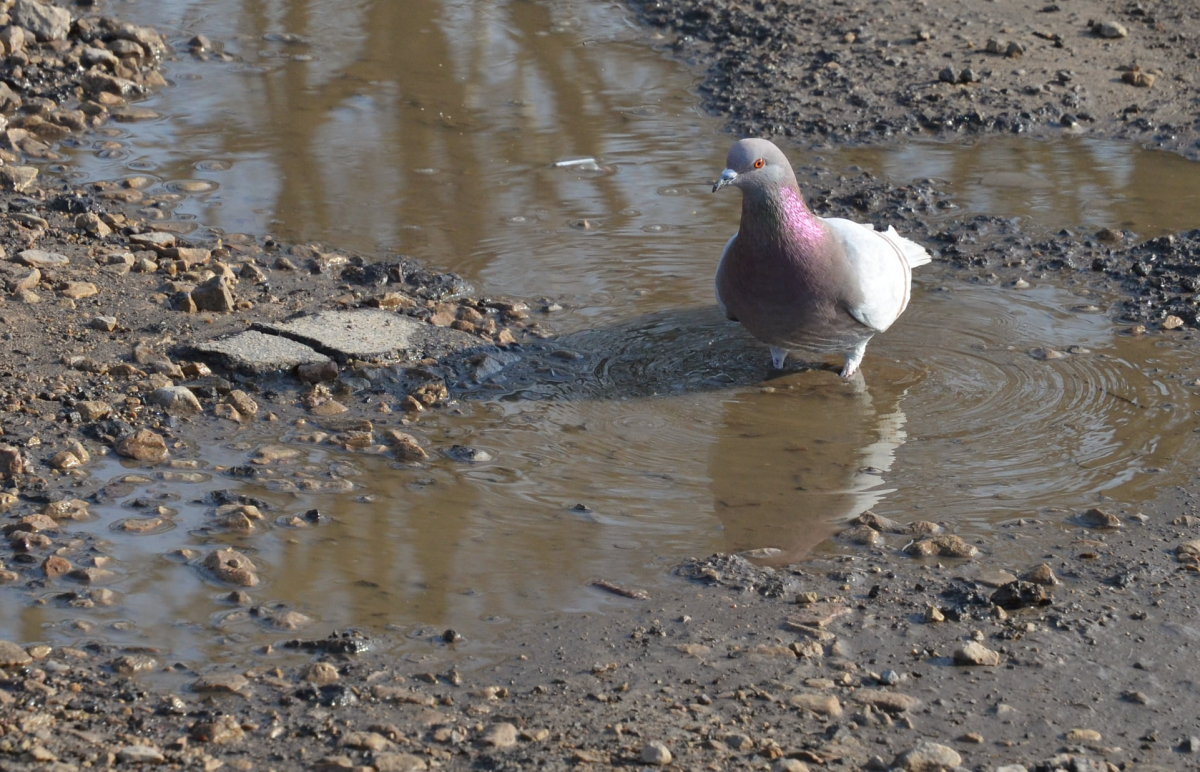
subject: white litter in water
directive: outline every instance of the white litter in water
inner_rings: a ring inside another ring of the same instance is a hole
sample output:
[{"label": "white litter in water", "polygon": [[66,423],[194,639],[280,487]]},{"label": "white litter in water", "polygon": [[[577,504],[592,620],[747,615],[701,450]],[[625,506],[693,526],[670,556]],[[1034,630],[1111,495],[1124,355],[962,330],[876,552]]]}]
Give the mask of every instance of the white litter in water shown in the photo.
[{"label": "white litter in water", "polygon": [[596,162],[594,157],[585,157],[583,158],[569,159],[558,161],[553,164],[554,167],[559,168],[590,165],[596,166]]}]

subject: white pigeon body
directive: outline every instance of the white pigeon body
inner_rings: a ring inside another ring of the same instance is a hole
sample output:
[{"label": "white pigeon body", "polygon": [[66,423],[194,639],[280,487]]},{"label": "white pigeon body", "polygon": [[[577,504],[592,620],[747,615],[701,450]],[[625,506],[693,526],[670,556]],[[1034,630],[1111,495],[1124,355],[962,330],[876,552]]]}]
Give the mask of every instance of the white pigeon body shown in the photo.
[{"label": "white pigeon body", "polygon": [[790,350],[816,355],[839,354],[846,358],[841,377],[850,378],[857,370],[870,337],[889,328],[907,307],[911,295],[911,269],[931,261],[924,247],[900,236],[891,226],[884,232],[843,218],[819,218],[804,206],[791,166],[778,148],[764,139],[742,140],[731,148],[726,167],[713,191],[730,184],[743,189],[742,225],[724,249],[715,279],[717,302],[727,317],[740,322],[750,333],[770,347],[773,365],[781,369]]}]

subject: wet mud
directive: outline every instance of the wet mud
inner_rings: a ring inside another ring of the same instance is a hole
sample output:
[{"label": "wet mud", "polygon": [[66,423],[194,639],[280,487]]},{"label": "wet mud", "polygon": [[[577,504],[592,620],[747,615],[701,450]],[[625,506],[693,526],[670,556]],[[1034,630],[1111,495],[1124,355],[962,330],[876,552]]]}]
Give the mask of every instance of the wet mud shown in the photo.
[{"label": "wet mud", "polygon": [[[556,299],[504,298],[403,256],[180,228],[158,215],[179,203],[168,189],[141,195],[138,180],[85,185],[43,174],[2,193],[5,372],[0,372],[4,533],[0,569],[12,640],[0,642],[0,768],[60,770],[151,763],[210,769],[503,769],[653,766],[687,769],[1184,769],[1200,749],[1189,615],[1197,565],[1193,409],[1197,231],[1143,238],[1134,227],[1063,232],[992,214],[945,221],[954,197],[937,182],[898,183],[855,170],[836,176],[800,161],[801,183],[818,213],[890,222],[936,249],[942,269],[919,286],[911,322],[923,334],[879,343],[866,392],[816,369],[771,376],[759,352],[704,309],[676,309],[555,334]],[[700,92],[740,130],[823,144],[995,132],[1084,132],[1194,153],[1195,127],[1186,115],[1195,20],[1186,6],[1112,8],[1124,37],[1064,5],[1026,12],[965,7],[947,23],[939,9],[900,12],[660,3],[639,12],[674,36],[673,50],[709,72]],[[605,563],[489,502],[490,529],[459,516],[481,508],[471,484],[503,486],[515,505],[550,502],[636,560]],[[420,584],[457,581],[446,543],[485,566],[503,544],[523,558],[504,575],[516,603],[508,620],[498,592],[464,587],[461,602],[421,592]],[[385,312],[438,334],[405,346],[296,328],[306,317]],[[703,541],[652,516],[665,501],[693,495],[698,484],[722,534],[711,557],[683,558]],[[544,425],[547,404],[565,438],[473,433],[472,424]],[[375,587],[322,616],[305,601],[320,586]],[[548,490],[529,491],[528,469],[553,466],[558,451],[583,458]],[[641,509],[594,511],[601,468]],[[484,622],[452,630],[410,620],[441,618],[459,602]],[[394,500],[405,500],[413,539],[379,544],[396,513]],[[661,452],[667,442],[711,449],[690,465]],[[148,35],[108,22],[105,51],[122,45]],[[1042,429],[1058,414],[1049,392],[1073,407],[1047,447]],[[1004,315],[983,312],[999,293],[1028,294]],[[941,334],[951,359],[923,356],[919,339]],[[204,345],[257,333],[235,356]],[[899,447],[911,448],[910,466],[945,464],[935,476],[896,464]],[[321,558],[335,541],[353,545],[345,566]],[[576,442],[593,425],[616,427],[611,440]],[[755,463],[765,447],[788,460],[786,471]],[[64,110],[86,96],[55,80]],[[10,129],[15,154],[40,150]],[[174,41],[200,57],[212,41]],[[960,320],[974,307],[985,329]],[[779,421],[779,403],[802,406]]]}]

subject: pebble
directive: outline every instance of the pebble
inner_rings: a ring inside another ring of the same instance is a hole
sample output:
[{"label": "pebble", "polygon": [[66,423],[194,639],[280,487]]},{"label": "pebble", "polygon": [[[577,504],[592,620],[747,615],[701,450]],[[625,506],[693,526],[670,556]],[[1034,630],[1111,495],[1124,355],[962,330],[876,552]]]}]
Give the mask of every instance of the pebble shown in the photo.
[{"label": "pebble", "polygon": [[1020,576],[1020,580],[1046,586],[1054,586],[1061,583],[1052,568],[1047,563],[1042,563],[1031,567]]},{"label": "pebble", "polygon": [[1111,39],[1118,39],[1128,37],[1128,31],[1126,27],[1120,23],[1115,21],[1106,21],[1100,23],[1095,26],[1096,33],[1101,37]]},{"label": "pebble", "polygon": [[88,298],[96,295],[100,292],[94,283],[77,281],[75,282],[68,282],[59,290],[60,296],[75,300]]},{"label": "pebble", "polygon": [[644,763],[656,766],[664,766],[670,764],[673,759],[672,753],[665,744],[659,741],[651,741],[642,746],[640,753],[640,759]]},{"label": "pebble", "polygon": [[225,745],[234,743],[243,739],[245,735],[240,723],[231,715],[221,715],[212,720],[206,721],[200,721],[192,725],[190,732],[192,738],[196,740],[216,744]]},{"label": "pebble", "polygon": [[229,286],[229,280],[224,276],[215,276],[194,288],[188,295],[198,312],[228,313],[234,310],[235,302]]},{"label": "pebble", "polygon": [[115,450],[121,456],[145,462],[156,463],[163,461],[168,456],[168,450],[164,438],[160,435],[148,429],[143,429],[117,443]]},{"label": "pebble", "polygon": [[219,549],[211,552],[203,559],[202,565],[210,571],[218,580],[239,586],[256,586],[259,582],[255,567],[251,560],[243,554],[233,549]]},{"label": "pebble", "polygon": [[999,665],[1001,661],[1001,655],[997,652],[991,650],[976,642],[972,641],[955,650],[953,654],[953,660],[956,665],[993,667]]},{"label": "pebble", "polygon": [[893,765],[909,772],[940,772],[961,766],[962,758],[958,753],[949,747],[926,740],[921,742],[916,746],[896,756]]},{"label": "pebble", "polygon": [[1118,528],[1122,527],[1121,521],[1118,517],[1097,508],[1091,508],[1084,512],[1077,515],[1072,518],[1073,522],[1086,527],[1093,528]]},{"label": "pebble", "polygon": [[341,742],[342,747],[380,752],[388,750],[394,747],[393,743],[381,734],[373,731],[353,731],[344,735]]},{"label": "pebble", "polygon": [[144,745],[131,745],[120,748],[117,752],[117,759],[124,763],[130,764],[151,763],[156,764],[165,762],[166,759],[162,752],[152,746]]},{"label": "pebble", "polygon": [[776,772],[809,772],[809,767],[803,762],[797,759],[789,758],[784,757],[776,761],[774,768]]},{"label": "pebble", "polygon": [[843,711],[841,704],[837,696],[831,694],[815,693],[800,693],[789,698],[788,703],[793,706],[820,715],[832,717],[838,717],[842,715]]},{"label": "pebble", "polygon": [[893,714],[907,712],[918,708],[921,704],[921,699],[909,695],[888,691],[872,689],[864,689],[855,693],[854,699],[861,704],[870,706],[879,710]]},{"label": "pebble", "polygon": [[203,408],[197,397],[189,388],[182,386],[170,386],[156,389],[148,398],[149,403],[163,407],[169,415],[178,416],[188,416],[202,412]]},{"label": "pebble", "polygon": [[498,748],[511,747],[517,743],[518,733],[514,724],[506,722],[499,722],[491,725],[485,729],[478,742],[482,745]]},{"label": "pebble", "polygon": [[249,684],[248,678],[240,674],[230,672],[205,675],[199,678],[191,684],[191,690],[200,693],[238,693]]},{"label": "pebble", "polygon": [[1064,739],[1068,742],[1099,742],[1103,739],[1101,733],[1092,729],[1086,729],[1076,728],[1070,730],[1064,735]]},{"label": "pebble", "polygon": [[376,772],[422,772],[428,768],[426,761],[420,757],[409,753],[381,753],[375,755],[372,761],[372,765]]},{"label": "pebble", "polygon": [[17,261],[27,266],[40,269],[62,267],[69,265],[70,261],[66,255],[35,249],[28,249],[17,254]]},{"label": "pebble", "polygon": [[0,640],[0,667],[4,668],[21,667],[28,664],[33,661],[31,657],[26,650],[16,644],[9,641]]},{"label": "pebble", "polygon": [[317,662],[309,665],[303,672],[302,677],[305,681],[321,686],[330,684],[338,680],[339,676],[337,668],[332,664],[325,662]]}]

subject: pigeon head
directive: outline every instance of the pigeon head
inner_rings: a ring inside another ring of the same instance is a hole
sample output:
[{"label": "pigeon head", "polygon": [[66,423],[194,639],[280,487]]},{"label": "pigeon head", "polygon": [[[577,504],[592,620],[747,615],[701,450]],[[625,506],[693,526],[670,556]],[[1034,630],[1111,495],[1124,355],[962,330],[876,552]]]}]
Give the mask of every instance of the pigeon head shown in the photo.
[{"label": "pigeon head", "polygon": [[751,138],[738,141],[729,150],[726,161],[726,167],[713,187],[713,192],[730,185],[741,188],[744,194],[770,192],[786,186],[796,187],[795,176],[790,163],[777,146],[765,139]]}]

